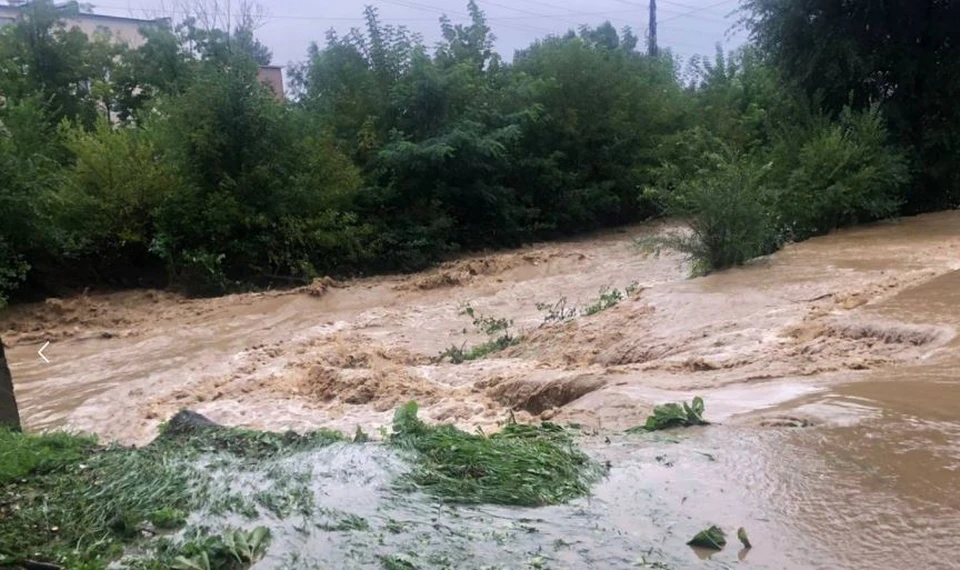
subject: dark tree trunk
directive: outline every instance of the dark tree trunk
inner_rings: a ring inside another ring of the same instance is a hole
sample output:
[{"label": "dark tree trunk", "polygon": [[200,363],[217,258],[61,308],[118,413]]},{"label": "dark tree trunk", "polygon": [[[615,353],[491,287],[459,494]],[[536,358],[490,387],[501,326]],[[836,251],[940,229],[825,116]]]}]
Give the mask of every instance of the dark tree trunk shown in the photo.
[{"label": "dark tree trunk", "polygon": [[18,409],[13,388],[12,376],[6,361],[3,343],[0,339],[0,427],[4,427],[20,431],[21,427]]}]

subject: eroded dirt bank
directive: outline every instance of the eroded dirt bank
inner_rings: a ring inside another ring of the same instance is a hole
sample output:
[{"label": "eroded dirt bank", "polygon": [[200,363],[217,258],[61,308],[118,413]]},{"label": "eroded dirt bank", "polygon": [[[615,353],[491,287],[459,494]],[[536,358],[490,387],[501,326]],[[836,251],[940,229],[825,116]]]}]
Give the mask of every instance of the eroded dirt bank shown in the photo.
[{"label": "eroded dirt bank", "polygon": [[[751,559],[779,568],[875,568],[928,559],[934,567],[957,567],[934,553],[959,544],[960,394],[954,372],[960,362],[954,339],[960,312],[960,213],[948,212],[857,228],[798,244],[744,268],[690,281],[678,257],[644,258],[631,246],[633,238],[658,229],[641,227],[591,238],[460,260],[423,274],[317,285],[301,291],[234,296],[210,300],[183,300],[167,293],[140,292],[62,300],[15,308],[1,318],[0,333],[15,346],[8,352],[26,425],[34,429],[63,425],[131,443],[149,441],[159,423],[185,406],[226,424],[275,429],[323,426],[371,431],[389,423],[394,407],[412,398],[421,402],[423,418],[491,429],[511,411],[518,419],[549,418],[605,431],[640,425],[654,404],[703,395],[709,419],[725,424],[695,434],[675,452],[685,464],[683,472],[659,465],[641,489],[663,492],[664,526],[674,517],[749,520],[760,539]],[[510,331],[524,340],[488,358],[457,365],[435,358],[449,346],[470,347],[487,340],[460,311],[468,304],[479,315],[514,320]],[[544,305],[588,308],[604,287],[628,289],[617,305],[594,315],[550,322]],[[720,460],[696,463],[701,447]],[[35,352],[48,339],[48,365]],[[620,459],[615,449],[601,452]]]}]

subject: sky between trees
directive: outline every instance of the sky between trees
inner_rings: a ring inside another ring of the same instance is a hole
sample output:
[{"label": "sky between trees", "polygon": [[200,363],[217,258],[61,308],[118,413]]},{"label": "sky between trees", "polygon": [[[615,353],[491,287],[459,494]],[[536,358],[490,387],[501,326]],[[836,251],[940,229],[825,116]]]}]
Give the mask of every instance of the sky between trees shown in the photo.
[{"label": "sky between trees", "polygon": [[[467,21],[465,0],[261,0],[266,16],[257,36],[274,51],[274,64],[283,65],[304,59],[308,44],[313,41],[323,42],[325,31],[332,28],[342,34],[363,23],[363,9],[368,3],[378,7],[383,23],[403,25],[422,35],[429,46],[440,37],[439,17],[445,12],[454,22]],[[482,0],[478,3],[485,12],[497,38],[497,50],[508,60],[515,50],[526,46],[535,39],[550,34],[561,34],[582,24],[594,26],[609,20],[617,29],[631,25],[643,39],[648,22],[648,0]],[[671,50],[685,60],[695,54],[712,55],[719,41],[727,51],[745,42],[745,32],[732,29],[737,17],[732,12],[738,7],[738,0],[658,0],[660,45]],[[179,0],[105,0],[92,3],[96,13],[142,18],[166,15],[175,17],[183,12],[174,6]],[[219,1],[225,7],[229,2],[235,12],[241,0],[193,0],[209,2]]]}]

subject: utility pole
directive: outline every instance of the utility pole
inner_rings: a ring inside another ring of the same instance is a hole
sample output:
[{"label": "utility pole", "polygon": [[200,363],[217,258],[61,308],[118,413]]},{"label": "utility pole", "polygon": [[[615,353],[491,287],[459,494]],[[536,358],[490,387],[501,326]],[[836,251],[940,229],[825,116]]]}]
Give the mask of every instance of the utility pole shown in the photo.
[{"label": "utility pole", "polygon": [[657,17],[656,0],[649,0],[649,20],[648,43],[648,55],[653,57],[658,55],[657,30]]}]

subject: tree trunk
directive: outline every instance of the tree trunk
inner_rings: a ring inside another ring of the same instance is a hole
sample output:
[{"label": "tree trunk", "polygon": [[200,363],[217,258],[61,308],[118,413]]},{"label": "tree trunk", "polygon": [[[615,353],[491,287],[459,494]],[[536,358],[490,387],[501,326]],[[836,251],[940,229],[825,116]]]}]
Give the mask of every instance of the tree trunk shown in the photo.
[{"label": "tree trunk", "polygon": [[0,341],[0,426],[19,431],[21,427],[17,403],[14,394],[12,378],[5,356],[4,347],[1,339]]}]

